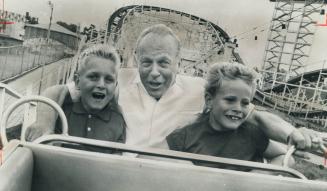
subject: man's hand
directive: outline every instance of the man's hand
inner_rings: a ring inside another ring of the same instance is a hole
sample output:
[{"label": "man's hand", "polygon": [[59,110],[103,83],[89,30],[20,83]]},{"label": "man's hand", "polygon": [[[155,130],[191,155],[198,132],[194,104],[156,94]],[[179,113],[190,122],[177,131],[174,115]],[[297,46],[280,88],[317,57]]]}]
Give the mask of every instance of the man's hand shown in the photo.
[{"label": "man's hand", "polygon": [[26,129],[25,136],[26,141],[33,141],[39,137],[43,135],[53,134],[54,132],[57,115],[56,111],[52,108],[42,103],[39,103],[37,109],[37,118],[35,122],[29,127]]},{"label": "man's hand", "polygon": [[309,151],[316,150],[320,149],[320,144],[322,144],[322,138],[319,134],[319,133],[313,130],[302,127],[303,128],[296,129],[289,135],[288,139],[289,145],[295,145],[295,146],[297,149],[294,154],[294,155],[307,159],[311,159],[306,151]]},{"label": "man's hand", "polygon": [[33,141],[38,138],[44,135],[53,134],[53,132],[48,129],[41,128],[36,126],[32,126],[34,127],[30,127],[26,129],[25,136],[26,141]]},{"label": "man's hand", "polygon": [[292,133],[289,135],[288,140],[289,143],[296,146],[297,149],[308,150],[314,150],[319,148],[319,146],[321,138],[317,132],[313,130],[308,129],[304,127],[298,129],[294,129]]},{"label": "man's hand", "polygon": [[307,150],[318,149],[321,138],[317,132],[306,128],[301,128],[297,129],[289,123],[284,120],[278,116],[268,112],[264,111],[260,111],[255,109],[249,116],[246,121],[249,125],[257,126],[271,139],[280,142],[288,144],[289,143],[295,145],[297,149]]},{"label": "man's hand", "polygon": [[[38,103],[37,110],[37,115],[35,123],[31,126],[26,129],[25,135],[25,139],[28,141],[33,141],[39,137],[43,135],[53,134],[55,130],[55,126],[58,116],[57,112],[46,104],[42,103]],[[68,86],[64,85],[56,85],[46,89],[42,94],[42,96],[49,98],[56,102],[61,106],[63,103],[66,96],[69,92],[69,90]]]}]

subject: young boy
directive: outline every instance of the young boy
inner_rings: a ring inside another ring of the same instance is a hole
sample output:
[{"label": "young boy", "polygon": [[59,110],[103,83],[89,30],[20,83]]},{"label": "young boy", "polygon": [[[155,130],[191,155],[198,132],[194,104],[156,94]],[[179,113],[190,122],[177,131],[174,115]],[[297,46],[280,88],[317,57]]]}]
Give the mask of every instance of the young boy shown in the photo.
[{"label": "young boy", "polygon": [[272,160],[272,163],[281,163],[279,156],[284,154],[285,150],[269,142],[269,140],[259,128],[254,127],[244,124],[245,120],[250,112],[251,108],[250,103],[254,97],[256,86],[256,73],[243,65],[236,63],[224,63],[213,65],[208,74],[208,80],[205,89],[205,108],[203,112],[195,122],[180,129],[175,131],[166,138],[169,148],[173,150],[220,157],[251,161],[260,161],[263,156],[270,158],[278,157]]},{"label": "young boy", "polygon": [[[112,47],[105,45],[95,45],[84,50],[81,54],[79,60],[79,67],[75,79],[75,83],[80,92],[80,100],[73,102],[67,86],[63,85],[51,87],[42,94],[56,101],[61,105],[63,110],[66,115],[68,122],[68,135],[108,141],[121,142],[125,142],[125,122],[117,103],[115,96],[117,85],[118,71],[120,67],[120,60],[118,54]],[[61,133],[61,124],[58,118],[56,122],[50,119],[54,118],[43,113],[37,117],[41,117],[37,123],[36,128],[42,128],[42,126],[49,126],[49,121],[51,126],[55,126],[51,130],[57,133]],[[56,97],[52,96],[59,94],[55,92],[62,92],[60,96]],[[30,140],[36,137],[26,137]],[[51,124],[51,121],[56,124],[56,125]]]}]

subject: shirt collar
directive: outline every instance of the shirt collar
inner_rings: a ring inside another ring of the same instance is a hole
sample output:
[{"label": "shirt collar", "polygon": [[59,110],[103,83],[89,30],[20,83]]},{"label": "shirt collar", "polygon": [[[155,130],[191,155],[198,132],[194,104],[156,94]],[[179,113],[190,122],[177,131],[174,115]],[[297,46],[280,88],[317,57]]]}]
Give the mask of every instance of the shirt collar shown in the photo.
[{"label": "shirt collar", "polygon": [[99,112],[95,114],[92,114],[86,111],[86,110],[83,106],[80,100],[78,102],[74,102],[72,109],[73,112],[79,114],[89,114],[93,116],[95,116],[99,118],[104,121],[110,121],[111,116],[111,112],[116,110],[114,106],[113,106],[114,104],[109,103],[104,109]]}]

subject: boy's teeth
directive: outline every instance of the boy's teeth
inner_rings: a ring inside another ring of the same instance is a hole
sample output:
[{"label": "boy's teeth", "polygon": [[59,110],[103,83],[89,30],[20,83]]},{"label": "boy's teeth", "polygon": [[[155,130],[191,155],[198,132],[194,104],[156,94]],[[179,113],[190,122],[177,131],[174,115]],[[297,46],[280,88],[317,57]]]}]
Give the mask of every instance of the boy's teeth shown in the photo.
[{"label": "boy's teeth", "polygon": [[228,116],[229,118],[233,120],[238,120],[242,118],[235,116],[234,116]]}]

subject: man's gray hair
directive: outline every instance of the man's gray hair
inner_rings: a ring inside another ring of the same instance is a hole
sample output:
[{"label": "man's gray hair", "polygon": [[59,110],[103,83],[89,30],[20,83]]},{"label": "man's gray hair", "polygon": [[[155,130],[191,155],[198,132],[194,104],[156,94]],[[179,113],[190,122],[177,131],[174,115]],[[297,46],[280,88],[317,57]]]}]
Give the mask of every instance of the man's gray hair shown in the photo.
[{"label": "man's gray hair", "polygon": [[109,45],[105,44],[95,44],[85,49],[81,52],[79,56],[78,69],[78,73],[84,69],[87,59],[93,56],[102,58],[110,60],[115,64],[115,67],[116,71],[114,72],[118,72],[121,65],[120,57],[115,48]]},{"label": "man's gray hair", "polygon": [[166,36],[166,35],[170,36],[174,38],[177,44],[177,51],[176,55],[179,55],[181,47],[181,43],[178,37],[173,31],[172,29],[167,26],[163,24],[158,24],[151,26],[143,30],[139,36],[136,42],[135,51],[136,54],[138,49],[139,45],[143,38],[149,34],[155,34],[161,36]]},{"label": "man's gray hair", "polygon": [[222,63],[218,63],[214,64],[211,66],[207,75],[207,83],[205,87],[205,92],[210,94],[211,96],[215,96],[218,91],[222,83],[223,79],[231,80],[240,79],[247,83],[252,89],[253,95],[254,96],[259,75],[254,70],[239,63],[233,62],[235,63],[223,62]]}]

